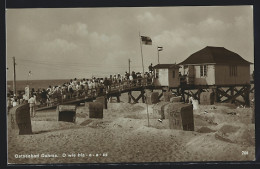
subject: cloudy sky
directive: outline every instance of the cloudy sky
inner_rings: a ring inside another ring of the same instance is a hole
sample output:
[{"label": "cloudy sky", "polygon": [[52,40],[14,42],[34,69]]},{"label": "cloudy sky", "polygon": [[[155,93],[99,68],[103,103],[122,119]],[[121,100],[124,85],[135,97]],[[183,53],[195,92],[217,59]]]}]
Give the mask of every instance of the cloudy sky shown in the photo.
[{"label": "cloudy sky", "polygon": [[12,80],[13,69],[12,62],[12,57],[15,56],[17,65],[16,64],[17,80],[26,80],[28,77],[28,72],[31,70],[32,74],[28,79],[53,79],[88,78],[92,75],[102,77],[117,73],[123,73],[128,70],[128,59],[131,59],[131,70],[142,72],[142,67],[139,34],[151,37],[154,45],[143,45],[143,51],[145,72],[150,64],[157,65],[157,46],[163,46],[163,51],[160,52],[160,63],[179,63],[195,52],[207,46],[221,46],[237,53],[250,62],[254,62],[253,43],[253,10],[252,6],[200,7],[171,7],[149,8],[90,8],[46,9],[7,9],[6,14],[7,36],[7,80]]}]

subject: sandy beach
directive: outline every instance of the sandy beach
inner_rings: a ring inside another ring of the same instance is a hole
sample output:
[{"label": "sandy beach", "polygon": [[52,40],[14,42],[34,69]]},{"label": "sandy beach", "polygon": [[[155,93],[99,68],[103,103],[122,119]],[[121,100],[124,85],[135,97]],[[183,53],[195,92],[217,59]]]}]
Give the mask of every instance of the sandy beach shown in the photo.
[{"label": "sandy beach", "polygon": [[239,108],[230,104],[200,105],[198,110],[194,110],[194,117],[195,131],[186,131],[169,129],[169,118],[159,122],[160,115],[153,111],[153,105],[148,105],[149,121],[149,127],[147,117],[147,105],[144,103],[131,104],[127,103],[127,94],[122,94],[120,104],[114,100],[108,104],[108,109],[104,109],[104,115],[103,119],[89,119],[88,103],[77,108],[76,115],[76,123],[63,122],[57,121],[58,117],[58,113],[54,110],[37,112],[36,117],[31,119],[33,135],[18,135],[16,130],[8,129],[8,164],[33,164],[66,163],[124,163],[155,162],[189,162],[212,161],[251,161],[255,159],[255,126],[251,122],[252,112],[252,108]]}]

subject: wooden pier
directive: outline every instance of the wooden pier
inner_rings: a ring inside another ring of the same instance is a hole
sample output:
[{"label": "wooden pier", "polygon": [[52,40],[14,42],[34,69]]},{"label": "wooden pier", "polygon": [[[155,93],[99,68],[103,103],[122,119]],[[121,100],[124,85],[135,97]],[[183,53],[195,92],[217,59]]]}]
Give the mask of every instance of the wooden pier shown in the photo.
[{"label": "wooden pier", "polygon": [[[147,83],[147,79],[142,78],[139,83],[129,83],[123,82],[111,85],[108,90],[105,90],[97,95],[90,93],[86,96],[85,95],[69,99],[61,99],[50,106],[40,106],[35,110],[40,111],[50,109],[54,109],[60,104],[67,104],[80,105],[80,103],[93,102],[97,97],[104,96],[108,100],[116,96],[117,102],[120,102],[120,98],[121,94],[126,93],[128,94],[128,103],[138,103],[141,99],[143,104],[145,103],[146,97],[145,93],[148,89],[148,91],[155,91],[153,90],[159,91],[159,99],[162,97],[164,92],[171,92],[177,96],[181,96],[183,102],[188,102],[190,97],[192,97],[200,102],[201,98],[201,94],[204,92],[210,92],[214,97],[214,102],[221,103],[234,103],[236,102],[242,105],[250,106],[249,93],[254,91],[254,87],[251,88],[250,84],[246,85],[240,84],[242,85],[194,85],[182,84],[177,87],[159,86],[155,86],[151,83]],[[141,93],[135,98],[132,94],[135,90]],[[239,99],[237,98],[242,96],[243,100]]]}]

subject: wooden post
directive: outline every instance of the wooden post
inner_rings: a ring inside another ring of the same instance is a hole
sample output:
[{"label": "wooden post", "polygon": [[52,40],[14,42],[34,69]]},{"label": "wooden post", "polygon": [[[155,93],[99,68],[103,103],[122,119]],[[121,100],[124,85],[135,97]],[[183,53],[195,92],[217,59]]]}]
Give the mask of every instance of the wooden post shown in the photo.
[{"label": "wooden post", "polygon": [[105,101],[104,99],[105,103],[105,109],[109,108],[107,106],[107,96],[104,97]]},{"label": "wooden post", "polygon": [[145,103],[145,99],[144,95],[145,91],[143,90],[141,90],[142,98],[142,103]]},{"label": "wooden post", "polygon": [[245,102],[245,106],[250,107],[250,96],[249,98],[250,90],[251,86],[249,84],[247,87],[246,85],[244,97]]},{"label": "wooden post", "polygon": [[180,89],[179,91],[180,88],[178,86],[177,91],[177,95],[180,95]]},{"label": "wooden post", "polygon": [[188,103],[189,101],[190,95],[190,91],[188,91],[187,97],[185,103]]},{"label": "wooden post", "polygon": [[137,98],[136,100],[132,95],[130,92],[129,95],[134,102],[134,103],[138,103],[139,97],[140,99],[142,97],[140,96],[141,94],[139,96],[138,100]]},{"label": "wooden post", "polygon": [[159,53],[158,46],[157,46],[158,58],[158,64],[160,64],[159,59]]},{"label": "wooden post", "polygon": [[216,87],[215,90],[216,91],[215,94],[215,100],[216,102],[220,102],[219,91],[218,92],[219,88],[220,87]]},{"label": "wooden post", "polygon": [[185,96],[185,92],[183,90],[182,95],[182,99],[184,100],[182,100],[185,104],[185,99],[186,101]]},{"label": "wooden post", "polygon": [[217,91],[216,93],[216,88],[212,88],[212,92],[214,92],[214,102],[217,102],[216,96],[217,94],[216,95]]},{"label": "wooden post", "polygon": [[198,92],[198,101],[200,105],[200,99],[201,89],[199,87]]},{"label": "wooden post", "polygon": [[231,103],[234,103],[234,96],[233,98],[234,94],[234,87],[232,87],[234,86],[230,87],[230,90],[232,98]]},{"label": "wooden post", "polygon": [[164,90],[162,90],[162,93],[158,96],[158,100],[159,99],[163,96]]},{"label": "wooden post", "polygon": [[120,103],[120,95],[117,95],[116,97],[117,99],[117,103]]},{"label": "wooden post", "polygon": [[131,91],[129,91],[128,94],[128,103],[131,103]]},{"label": "wooden post", "polygon": [[130,59],[128,59],[129,67],[129,75],[130,73],[130,61],[131,63]]}]

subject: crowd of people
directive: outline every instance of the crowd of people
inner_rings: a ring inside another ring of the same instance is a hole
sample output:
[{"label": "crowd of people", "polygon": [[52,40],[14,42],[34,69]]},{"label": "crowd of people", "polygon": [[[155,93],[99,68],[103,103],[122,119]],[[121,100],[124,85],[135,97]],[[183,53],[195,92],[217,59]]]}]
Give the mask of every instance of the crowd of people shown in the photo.
[{"label": "crowd of people", "polygon": [[[32,106],[30,107],[35,107],[35,105],[42,106],[51,106],[58,103],[74,98],[78,98],[91,97],[103,95],[114,90],[120,90],[131,87],[152,84],[153,78],[153,73],[150,71],[143,74],[139,72],[132,71],[131,73],[127,72],[123,75],[119,74],[110,75],[109,77],[101,78],[92,77],[91,79],[79,79],[75,78],[61,85],[54,86],[50,86],[45,89],[39,89],[35,90],[33,87],[30,91],[30,98],[24,93],[26,92],[21,92],[16,95],[11,95],[9,92],[7,103],[8,111],[12,107],[22,103],[27,102]],[[36,110],[32,110],[31,116],[34,116],[34,111]]]}]

